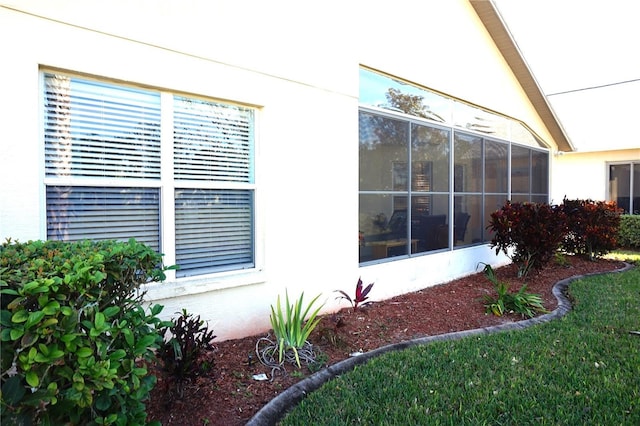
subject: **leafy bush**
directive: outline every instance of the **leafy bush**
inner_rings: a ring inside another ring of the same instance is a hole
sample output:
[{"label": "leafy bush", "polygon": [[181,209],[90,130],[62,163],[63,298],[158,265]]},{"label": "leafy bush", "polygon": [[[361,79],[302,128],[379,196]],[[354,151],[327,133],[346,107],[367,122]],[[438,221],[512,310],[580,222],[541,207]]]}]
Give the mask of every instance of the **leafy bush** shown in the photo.
[{"label": "leafy bush", "polygon": [[640,249],[640,215],[620,215],[620,224],[617,237],[618,246],[625,248],[629,248]]},{"label": "leafy bush", "polygon": [[[272,342],[267,338],[260,339],[257,345],[257,355],[263,364],[272,366],[282,365],[284,361],[295,362],[300,369],[300,354],[302,349],[312,347],[307,340],[310,334],[321,320],[317,316],[323,304],[309,314],[314,304],[320,296],[320,294],[313,298],[303,311],[304,301],[304,291],[293,305],[289,300],[288,293],[286,291],[285,301],[286,305],[284,312],[278,295],[276,307],[271,306],[271,314],[270,319],[276,341]],[[312,349],[306,349],[304,353],[304,358],[308,363],[314,361],[315,356]],[[258,349],[260,342],[267,342],[267,346],[263,350]],[[275,356],[276,352],[278,360],[275,364]]]},{"label": "leafy bush", "polygon": [[510,293],[508,284],[504,282],[499,281],[491,265],[485,264],[483,271],[488,280],[493,284],[497,294],[495,298],[487,295],[483,298],[485,303],[486,313],[492,313],[497,316],[501,316],[505,313],[514,312],[530,318],[535,316],[537,312],[547,312],[543,305],[540,295],[526,292],[527,287],[525,283],[516,293]]},{"label": "leafy bush", "polygon": [[161,268],[161,256],[146,246],[132,240],[127,243],[110,241],[69,243],[56,241],[19,243],[4,242],[0,248],[1,324],[2,384],[1,415],[3,424],[113,424],[124,425],[146,423],[145,401],[155,383],[155,377],[148,374],[145,364],[155,359],[153,353],[162,340],[156,329],[162,323],[157,317],[163,306],[153,305],[148,313],[142,306],[141,284],[165,279]]},{"label": "leafy bush", "polygon": [[585,255],[592,259],[608,253],[617,247],[617,237],[620,224],[621,209],[617,208],[615,202],[606,202],[580,199],[570,200],[565,198],[561,207],[567,217],[568,232],[563,240],[562,247],[565,252],[580,255]]},{"label": "leafy bush", "polygon": [[363,289],[363,281],[359,278],[356,285],[355,294],[353,299],[345,292],[341,290],[337,290],[335,291],[341,293],[341,296],[338,297],[338,299],[346,299],[351,305],[354,311],[360,306],[365,306],[373,302],[366,302],[368,299],[368,294],[371,290],[374,284],[375,283],[371,283]]},{"label": "leafy bush", "polygon": [[[525,278],[531,269],[541,269],[553,258],[561,243],[566,232],[566,216],[560,208],[546,204],[530,203],[512,203],[508,200],[502,208],[492,213],[488,228],[494,235],[491,242],[491,248],[496,247],[496,255],[502,250],[518,267],[520,276]],[[510,254],[510,249],[514,250]]]},{"label": "leafy bush", "polygon": [[160,334],[166,338],[167,334],[171,337],[162,343],[158,351],[159,358],[163,361],[164,367],[175,379],[181,391],[181,384],[186,378],[193,377],[200,369],[199,361],[203,352],[208,349],[212,349],[211,341],[217,337],[213,334],[213,330],[209,330],[199,316],[194,316],[183,309],[181,314],[177,318],[172,320],[170,325],[160,329]]}]

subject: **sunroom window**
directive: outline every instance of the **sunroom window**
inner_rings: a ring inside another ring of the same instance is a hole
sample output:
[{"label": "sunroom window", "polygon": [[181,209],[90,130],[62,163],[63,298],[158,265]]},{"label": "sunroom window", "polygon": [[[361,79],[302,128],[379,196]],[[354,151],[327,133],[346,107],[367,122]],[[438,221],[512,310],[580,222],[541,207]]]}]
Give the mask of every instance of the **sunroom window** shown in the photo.
[{"label": "sunroom window", "polygon": [[137,239],[165,254],[165,258],[179,266],[177,277],[229,270],[252,268],[254,264],[254,241],[253,110],[246,107],[56,73],[44,73],[44,130],[47,239],[72,241],[86,239]]},{"label": "sunroom window", "polygon": [[502,206],[506,200],[548,202],[549,154],[536,137],[516,121],[367,69],[361,69],[361,84],[359,122],[359,240],[361,263],[397,257],[408,257],[434,251],[485,243],[491,239],[486,229],[491,213]]}]

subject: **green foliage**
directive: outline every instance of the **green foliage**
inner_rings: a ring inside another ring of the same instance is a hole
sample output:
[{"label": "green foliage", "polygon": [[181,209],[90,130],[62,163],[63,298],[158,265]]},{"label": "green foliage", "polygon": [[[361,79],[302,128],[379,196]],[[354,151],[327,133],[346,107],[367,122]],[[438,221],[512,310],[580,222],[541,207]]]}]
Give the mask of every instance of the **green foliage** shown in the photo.
[{"label": "green foliage", "polygon": [[182,383],[186,379],[195,375],[200,369],[199,361],[203,352],[208,349],[212,349],[211,341],[217,337],[213,334],[213,330],[209,330],[200,316],[194,316],[183,309],[181,314],[177,318],[172,320],[170,325],[160,329],[160,334],[166,338],[168,334],[170,338],[162,343],[158,351],[158,356],[163,362],[164,368],[174,376],[178,384]]},{"label": "green foliage", "polygon": [[278,296],[276,307],[271,306],[271,314],[270,318],[272,327],[274,332],[278,349],[278,358],[279,362],[283,361],[284,353],[289,350],[293,351],[297,366],[301,368],[298,350],[303,347],[309,336],[321,319],[316,317],[323,305],[318,306],[309,316],[312,307],[320,296],[319,294],[303,309],[304,303],[303,298],[305,292],[301,293],[300,298],[292,305],[289,300],[288,293],[286,291],[285,301],[286,305],[284,311],[280,301],[280,296]]},{"label": "green foliage", "polygon": [[131,240],[127,243],[110,241],[69,243],[57,241],[18,243],[6,242],[0,246],[1,325],[2,383],[1,415],[3,424],[115,424],[119,425],[144,424],[146,420],[144,401],[155,384],[155,377],[148,374],[146,364],[154,360],[153,350],[159,347],[161,339],[155,328],[162,324],[157,316],[163,308],[159,305],[151,306],[149,312],[142,307],[141,284],[164,279],[160,255],[145,245]]},{"label": "green foliage", "polygon": [[571,266],[565,254],[561,252],[556,252],[554,255],[554,263],[558,265],[559,266],[564,267],[566,268]]},{"label": "green foliage", "polygon": [[368,299],[368,294],[371,290],[374,284],[375,283],[369,283],[363,290],[363,281],[359,278],[356,285],[355,294],[353,299],[345,292],[341,290],[336,290],[336,292],[340,293],[339,299],[346,299],[352,306],[355,311],[359,306],[365,306],[373,302],[366,302]]},{"label": "green foliage", "polygon": [[535,316],[539,312],[547,312],[543,306],[541,297],[539,295],[526,292],[527,287],[525,283],[516,293],[510,293],[508,284],[504,282],[499,281],[491,265],[485,264],[483,271],[487,279],[492,283],[498,297],[484,296],[485,307],[487,313],[492,313],[497,316],[501,316],[505,313],[514,312],[530,318]]},{"label": "green foliage", "polygon": [[620,247],[627,248],[640,249],[640,215],[620,215],[620,224],[617,237],[617,242]]},{"label": "green foliage", "polygon": [[428,344],[397,351],[390,351],[326,383],[319,389],[309,394],[277,424],[286,425],[330,424],[499,425],[640,425],[640,392],[638,370],[640,365],[639,336],[629,332],[639,330],[640,308],[640,267],[626,272],[589,277],[571,283],[569,291],[576,302],[573,309],[562,319],[514,331],[489,334],[483,333],[453,341],[435,340]]},{"label": "green foliage", "polygon": [[[494,235],[491,242],[491,247],[496,249],[496,255],[501,251],[510,257],[513,262],[518,266],[520,276],[525,278],[532,269],[540,270],[553,258],[561,243],[566,232],[566,217],[563,211],[556,206],[534,203],[512,203],[508,200],[502,208],[492,213],[488,228]],[[510,249],[514,250],[510,254]]]},{"label": "green foliage", "polygon": [[617,247],[617,238],[620,225],[620,217],[622,210],[618,208],[614,202],[606,202],[580,199],[570,200],[565,198],[560,208],[566,214],[568,231],[562,243],[562,249],[566,252],[586,256],[592,259],[606,254]]}]

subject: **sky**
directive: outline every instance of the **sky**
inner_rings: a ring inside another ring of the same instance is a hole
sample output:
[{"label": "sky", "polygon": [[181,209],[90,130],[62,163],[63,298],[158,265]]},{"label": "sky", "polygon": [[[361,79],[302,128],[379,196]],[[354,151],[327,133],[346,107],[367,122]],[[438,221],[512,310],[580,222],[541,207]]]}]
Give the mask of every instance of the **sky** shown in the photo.
[{"label": "sky", "polygon": [[496,6],[535,77],[571,141],[579,152],[613,149],[636,148],[640,151],[640,133],[637,128],[640,121],[640,0],[493,0]]}]

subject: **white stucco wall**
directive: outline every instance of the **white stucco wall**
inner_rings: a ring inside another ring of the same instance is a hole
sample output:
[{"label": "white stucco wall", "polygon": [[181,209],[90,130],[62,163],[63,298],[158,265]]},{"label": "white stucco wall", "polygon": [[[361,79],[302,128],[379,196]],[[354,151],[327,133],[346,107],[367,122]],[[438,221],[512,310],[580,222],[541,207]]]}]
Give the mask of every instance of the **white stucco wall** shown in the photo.
[{"label": "white stucco wall", "polygon": [[39,78],[40,68],[64,70],[256,106],[259,110],[257,125],[256,165],[257,269],[243,273],[229,273],[151,285],[147,297],[165,306],[165,317],[185,308],[207,320],[221,340],[268,330],[270,306],[286,287],[291,295],[323,293],[327,311],[339,307],[331,291],[341,289],[351,292],[359,275],[366,282],[375,282],[371,296],[375,301],[475,272],[478,262],[504,263],[486,245],[359,268],[355,235],[358,229],[358,65],[372,67],[523,120],[551,144],[554,143],[470,6],[464,0],[328,3],[306,9],[298,2],[156,2],[59,0],[55,1],[3,1],[0,8],[0,52],[6,66],[0,67],[0,110],[2,137],[0,141],[0,238],[46,239]]},{"label": "white stucco wall", "polygon": [[609,151],[564,153],[560,155],[555,155],[553,159],[553,175],[551,191],[552,203],[561,203],[565,196],[570,199],[587,199],[608,201],[608,164],[618,162],[628,162],[640,160],[640,148],[632,149]]}]

